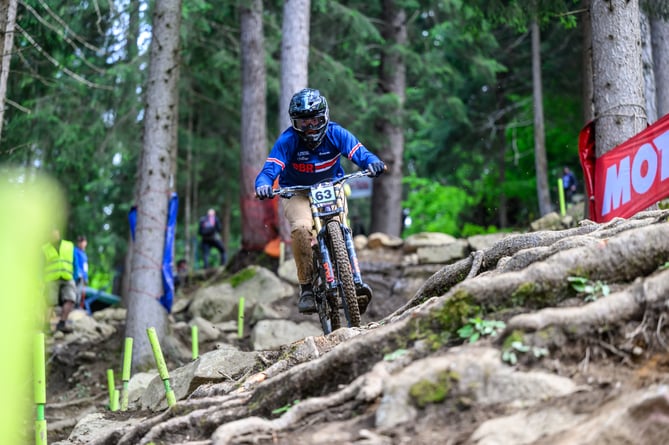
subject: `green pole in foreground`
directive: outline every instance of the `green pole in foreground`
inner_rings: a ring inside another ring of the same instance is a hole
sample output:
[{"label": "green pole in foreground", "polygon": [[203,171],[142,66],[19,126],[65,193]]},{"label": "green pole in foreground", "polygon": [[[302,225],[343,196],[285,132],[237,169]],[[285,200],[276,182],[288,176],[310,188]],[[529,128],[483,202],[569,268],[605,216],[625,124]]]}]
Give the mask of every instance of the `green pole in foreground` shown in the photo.
[{"label": "green pole in foreground", "polygon": [[244,328],[244,305],[245,301],[244,297],[240,297],[238,307],[238,338],[243,338]]},{"label": "green pole in foreground", "polygon": [[128,410],[129,396],[129,382],[131,371],[133,341],[133,337],[126,337],[125,341],[123,358],[122,379],[122,384],[120,408],[122,412]]},{"label": "green pole in foreground", "polygon": [[192,351],[192,359],[195,360],[199,357],[199,352],[198,331],[198,327],[194,324],[191,328]]},{"label": "green pole in foreground", "polygon": [[34,350],[34,395],[36,407],[35,434],[35,441],[36,445],[47,445],[47,425],[45,417],[46,391],[46,373],[45,356],[44,333],[38,333],[35,339]]},{"label": "green pole in foreground", "polygon": [[565,199],[563,186],[563,182],[562,178],[558,178],[558,189],[560,208],[560,212],[561,216],[565,216],[566,214]]},{"label": "green pole in foreground", "polygon": [[174,392],[170,387],[169,374],[167,368],[160,346],[155,329],[152,327],[147,329],[147,332],[158,370],[160,376],[164,383],[168,407],[174,406],[176,404],[176,400]]},{"label": "green pole in foreground", "polygon": [[116,392],[114,377],[114,373],[113,369],[107,369],[107,377],[109,397],[109,407],[110,411],[118,411],[118,406],[115,402],[115,390]]}]

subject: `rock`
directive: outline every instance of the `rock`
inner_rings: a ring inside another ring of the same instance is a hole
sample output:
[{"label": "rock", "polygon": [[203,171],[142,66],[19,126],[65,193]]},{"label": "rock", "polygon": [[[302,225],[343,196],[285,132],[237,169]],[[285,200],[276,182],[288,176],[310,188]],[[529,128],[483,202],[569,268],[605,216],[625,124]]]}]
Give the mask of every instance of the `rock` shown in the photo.
[{"label": "rock", "polygon": [[469,244],[464,240],[457,240],[451,243],[442,245],[435,245],[419,247],[417,251],[418,260],[419,264],[448,264],[467,256]]},{"label": "rock", "polygon": [[434,246],[441,246],[450,244],[456,241],[456,238],[448,234],[436,232],[423,232],[414,234],[407,237],[404,242],[403,249],[406,254],[414,253],[418,251],[418,248]]},{"label": "rock", "polygon": [[198,316],[215,323],[237,318],[239,298],[245,297],[245,308],[249,308],[258,303],[271,303],[289,295],[293,295],[295,291],[293,287],[280,279],[272,272],[264,268],[256,266],[252,266],[237,274],[237,275],[244,273],[249,275],[248,279],[240,283],[234,288],[231,283],[235,280],[199,289],[193,297],[193,301],[189,307],[189,314],[194,317]]},{"label": "rock", "polygon": [[107,436],[114,432],[121,431],[141,422],[145,419],[142,417],[135,417],[123,420],[108,419],[103,413],[92,413],[82,418],[75,427],[67,440],[53,443],[52,445],[74,445],[96,443],[102,443]]},{"label": "rock", "polygon": [[533,231],[550,230],[559,230],[564,228],[562,224],[562,220],[558,213],[552,212],[545,215],[537,220],[533,221],[530,225]]},{"label": "rock", "polygon": [[383,247],[396,248],[402,246],[404,241],[401,238],[388,235],[384,233],[376,232],[369,235],[368,239],[368,243],[367,247],[370,249],[375,249]]},{"label": "rock", "polygon": [[202,341],[212,341],[218,339],[220,335],[220,332],[215,324],[201,317],[196,316],[190,321],[189,326],[197,326],[198,330],[199,338]]},{"label": "rock", "polygon": [[397,425],[413,421],[418,413],[416,406],[422,402],[416,399],[421,392],[416,390],[422,385],[426,400],[440,401],[434,398],[440,391],[443,396],[442,402],[453,392],[458,396],[470,396],[478,405],[508,404],[520,404],[527,406],[539,401],[561,396],[574,392],[579,388],[570,379],[543,372],[520,372],[503,364],[499,351],[492,347],[455,347],[442,356],[433,356],[413,362],[401,371],[384,382],[383,396],[376,414],[376,426],[380,428],[390,428]]},{"label": "rock", "polygon": [[297,286],[299,283],[297,279],[297,273],[296,264],[294,258],[286,259],[281,265],[280,263],[277,273],[279,277],[295,286]]},{"label": "rock", "polygon": [[254,326],[251,336],[254,350],[265,350],[278,348],[280,346],[292,343],[308,336],[314,336],[323,335],[319,325],[309,321],[298,323],[288,320],[261,320]]},{"label": "rock", "polygon": [[[233,349],[218,349],[202,355],[196,360],[170,372],[171,387],[174,391],[177,400],[183,399],[201,384],[206,383],[214,383],[229,380],[235,380],[252,368],[255,364],[258,352],[244,352]],[[140,402],[142,408],[154,411],[162,410],[167,408],[164,384],[160,376],[156,376],[149,384],[142,396]]]},{"label": "rock", "polygon": [[484,234],[471,236],[467,238],[471,251],[484,250],[488,249],[492,247],[498,242],[507,237],[511,235],[517,234],[518,232],[510,233],[498,232],[500,233]]}]

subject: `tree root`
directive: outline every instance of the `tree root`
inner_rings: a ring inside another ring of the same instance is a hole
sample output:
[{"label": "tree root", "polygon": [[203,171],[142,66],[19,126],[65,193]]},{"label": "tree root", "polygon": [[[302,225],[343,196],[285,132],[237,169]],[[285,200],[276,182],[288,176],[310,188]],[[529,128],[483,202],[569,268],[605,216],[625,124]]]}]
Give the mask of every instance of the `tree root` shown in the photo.
[{"label": "tree root", "polygon": [[293,428],[303,419],[310,415],[329,410],[348,401],[355,401],[357,405],[367,404],[379,397],[382,393],[383,379],[387,377],[387,373],[381,372],[371,372],[359,377],[339,391],[330,394],[326,396],[308,399],[293,406],[279,418],[271,420],[258,417],[250,417],[221,425],[212,436],[213,445],[224,445],[237,442],[241,436],[250,435],[272,435]]},{"label": "tree root", "polygon": [[665,270],[650,277],[637,280],[630,286],[622,291],[597,300],[584,306],[561,308],[548,308],[533,313],[517,315],[507,322],[506,333],[516,330],[536,331],[552,326],[564,327],[570,325],[577,325],[594,326],[617,322],[637,316],[641,313],[646,305],[652,305],[665,298],[669,295],[669,270]]},{"label": "tree root", "polygon": [[222,411],[228,409],[234,409],[244,405],[250,396],[246,395],[232,395],[202,399],[189,400],[183,401],[163,412],[147,419],[136,425],[124,431],[117,436],[105,438],[103,442],[96,442],[91,445],[133,445],[139,443],[140,439],[151,432],[154,428],[158,430],[163,430],[162,424],[171,425],[176,423],[181,425],[181,419],[191,419],[196,416],[190,414],[214,407],[216,411]]},{"label": "tree root", "polygon": [[570,276],[584,276],[594,280],[613,282],[627,282],[637,277],[648,275],[669,259],[669,224],[657,224],[622,233],[615,237],[600,241],[596,244],[559,252],[544,261],[532,265],[520,271],[481,276],[460,283],[448,292],[449,297],[455,294],[470,296],[476,302],[484,305],[497,306],[510,304],[540,307],[556,302],[575,294],[566,278]]},{"label": "tree root", "polygon": [[[612,237],[628,230],[640,228],[664,221],[669,217],[669,210],[652,211],[641,212],[629,219],[617,218],[603,225],[592,223],[575,228],[558,231],[543,231],[524,234],[512,235],[502,239],[493,246],[483,251],[483,257],[478,268],[474,254],[455,263],[445,266],[429,278],[406,304],[385,318],[389,320],[435,296],[443,295],[459,283],[471,278],[475,268],[482,272],[498,268],[502,271],[512,271],[543,260],[561,251],[578,247],[581,242],[584,246],[591,243],[584,235],[593,234],[594,238],[601,239]],[[580,240],[574,240],[575,237],[585,237]],[[501,259],[505,259],[502,264],[498,264]],[[514,259],[515,255],[519,255],[518,260]],[[555,248],[549,247],[555,244]],[[480,271],[476,270],[475,275]]]}]

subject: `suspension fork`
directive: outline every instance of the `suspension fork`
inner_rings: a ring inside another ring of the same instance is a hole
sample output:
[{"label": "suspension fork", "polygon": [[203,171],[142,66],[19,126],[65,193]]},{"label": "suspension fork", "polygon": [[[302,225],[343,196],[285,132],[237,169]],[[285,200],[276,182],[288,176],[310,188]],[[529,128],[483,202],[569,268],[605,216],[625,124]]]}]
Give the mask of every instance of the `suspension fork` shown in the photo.
[{"label": "suspension fork", "polygon": [[321,263],[319,266],[323,268],[328,288],[331,289],[336,288],[337,284],[334,276],[332,263],[329,252],[327,247],[326,238],[326,228],[322,227],[317,237],[318,246],[321,256]]},{"label": "suspension fork", "polygon": [[354,246],[352,233],[350,228],[348,226],[341,224],[346,247],[348,254],[352,271],[354,282],[357,285],[361,285],[362,283],[361,273],[357,256]]}]

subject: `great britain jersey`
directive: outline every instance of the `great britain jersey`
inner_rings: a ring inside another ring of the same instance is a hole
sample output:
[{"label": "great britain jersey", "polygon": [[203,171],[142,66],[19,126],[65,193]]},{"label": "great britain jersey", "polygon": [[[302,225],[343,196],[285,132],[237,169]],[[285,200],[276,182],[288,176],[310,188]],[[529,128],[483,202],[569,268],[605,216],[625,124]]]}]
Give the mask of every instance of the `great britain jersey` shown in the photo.
[{"label": "great britain jersey", "polygon": [[281,134],[275,143],[261,171],[256,178],[255,183],[256,188],[262,185],[272,185],[278,175],[280,187],[295,185],[312,185],[323,180],[328,180],[345,175],[340,162],[342,154],[364,170],[372,162],[380,162],[379,158],[364,147],[360,141],[350,132],[335,122],[329,122],[326,134],[319,146],[312,150],[308,149],[294,129],[290,127]]}]

